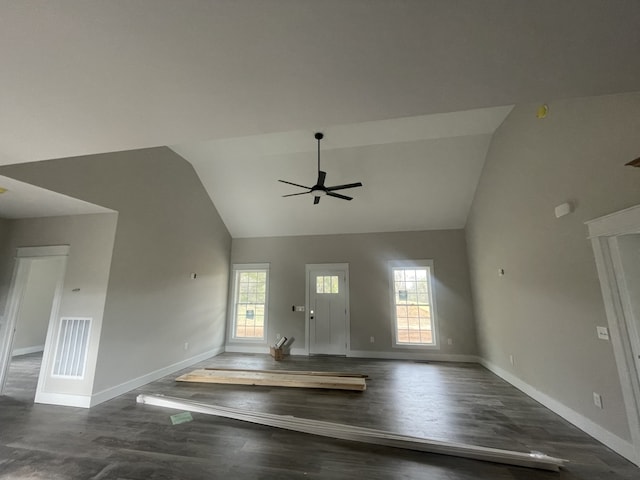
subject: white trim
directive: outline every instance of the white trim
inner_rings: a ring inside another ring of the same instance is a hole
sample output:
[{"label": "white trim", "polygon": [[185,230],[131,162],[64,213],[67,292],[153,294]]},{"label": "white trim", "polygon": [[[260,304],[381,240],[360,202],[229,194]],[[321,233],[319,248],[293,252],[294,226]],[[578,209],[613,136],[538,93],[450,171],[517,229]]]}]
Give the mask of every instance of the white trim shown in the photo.
[{"label": "white trim", "polygon": [[[259,354],[269,354],[270,350],[269,346],[261,346],[239,345],[226,345],[224,351],[228,353],[236,353]],[[308,356],[308,352],[303,348],[291,348],[289,351],[289,355],[296,356]]]},{"label": "white trim", "polygon": [[[434,261],[431,259],[424,259],[410,260],[405,259],[403,260],[391,260],[387,262],[389,284],[390,306],[390,316],[392,332],[392,347],[395,348],[423,349],[440,350],[438,323],[437,306],[436,308],[434,277],[435,279]],[[394,269],[399,268],[405,268],[409,269],[418,267],[426,267],[428,272],[428,285],[429,305],[431,313],[431,320],[433,344],[424,344],[398,343],[397,336],[397,321],[396,314]]]},{"label": "white trim", "polygon": [[270,351],[269,346],[261,345],[243,345],[229,344],[224,346],[224,352],[235,353],[268,354]]},{"label": "white trim", "polygon": [[630,320],[625,313],[626,285],[621,280],[619,249],[616,236],[627,234],[634,234],[640,232],[640,205],[586,222],[589,232],[597,270],[619,378],[634,449],[635,464],[640,465],[640,375],[636,366],[634,349],[640,349],[632,343],[635,341],[629,331]]},{"label": "white trim", "polygon": [[432,361],[472,363],[480,363],[479,357],[474,355],[454,354],[441,354],[428,351],[424,352],[403,352],[397,351],[391,352],[353,350],[347,353],[347,357],[380,359],[399,360]]},{"label": "white trim", "polygon": [[225,348],[221,346],[181,361],[156,370],[118,385],[108,388],[96,393],[92,394],[89,407],[92,407],[154,381],[197,363],[206,360],[223,352]]},{"label": "white trim", "polygon": [[630,461],[638,465],[640,460],[635,454],[634,447],[632,443],[619,437],[577,412],[544,393],[541,392],[510,373],[484,359],[480,360],[481,365],[527,395],[540,403],[575,426],[613,450]]},{"label": "white trim", "polygon": [[36,345],[38,346],[33,346],[13,349],[12,356],[13,357],[14,357],[31,354],[32,353],[43,352],[44,350],[44,345]]},{"label": "white trim", "polygon": [[613,236],[622,234],[635,233],[640,232],[640,205],[638,205],[616,212],[585,222],[588,227],[589,233],[589,238],[604,236]]},{"label": "white trim", "polygon": [[141,395],[136,398],[137,403],[217,416],[277,428],[337,439],[408,449],[417,451],[441,454],[492,462],[547,470],[556,472],[568,461],[540,453],[519,452],[479,446],[404,435],[394,432],[296,417],[289,415],[285,416],[219,406],[197,402],[191,400],[161,395]]},{"label": "white trim", "polygon": [[78,395],[57,393],[41,392],[36,392],[35,403],[74,407],[89,408],[91,401],[91,397],[87,395]]},{"label": "white trim", "polygon": [[54,246],[44,246],[22,247],[18,247],[16,257],[19,258],[29,257],[32,258],[38,257],[59,256],[68,256],[70,249],[70,245],[56,245]]}]

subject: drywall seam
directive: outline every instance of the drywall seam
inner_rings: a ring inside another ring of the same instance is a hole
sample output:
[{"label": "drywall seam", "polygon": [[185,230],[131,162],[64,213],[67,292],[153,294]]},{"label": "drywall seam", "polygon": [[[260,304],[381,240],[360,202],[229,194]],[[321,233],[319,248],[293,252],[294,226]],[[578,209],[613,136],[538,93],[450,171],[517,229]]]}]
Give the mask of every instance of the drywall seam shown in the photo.
[{"label": "drywall seam", "polygon": [[224,347],[218,347],[195,356],[162,368],[112,387],[93,394],[91,398],[90,406],[92,407],[144,385],[164,377],[184,368],[186,368],[224,352]]},{"label": "drywall seam", "polygon": [[480,364],[513,386],[540,403],[578,428],[635,464],[640,466],[640,459],[637,458],[632,444],[607,430],[570,408],[536,389],[510,373],[484,359],[480,359]]}]

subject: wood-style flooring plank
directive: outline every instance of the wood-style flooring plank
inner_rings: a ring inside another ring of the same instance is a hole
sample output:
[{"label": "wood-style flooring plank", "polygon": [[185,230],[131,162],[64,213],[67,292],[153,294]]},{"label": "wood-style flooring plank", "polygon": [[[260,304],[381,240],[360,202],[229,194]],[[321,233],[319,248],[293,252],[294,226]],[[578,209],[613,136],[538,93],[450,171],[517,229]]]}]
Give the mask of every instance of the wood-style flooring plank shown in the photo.
[{"label": "wood-style flooring plank", "polygon": [[360,391],[366,390],[366,380],[361,377],[348,377],[315,375],[295,374],[276,372],[265,373],[260,371],[227,369],[223,370],[203,369],[197,369],[177,377],[176,381],[183,382],[262,386],[325,389]]}]

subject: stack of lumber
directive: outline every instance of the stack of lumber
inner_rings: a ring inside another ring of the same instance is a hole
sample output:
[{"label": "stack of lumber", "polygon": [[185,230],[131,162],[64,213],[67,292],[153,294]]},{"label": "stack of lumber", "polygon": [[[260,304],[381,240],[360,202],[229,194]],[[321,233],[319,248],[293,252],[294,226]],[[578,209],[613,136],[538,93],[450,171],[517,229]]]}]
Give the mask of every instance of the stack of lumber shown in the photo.
[{"label": "stack of lumber", "polygon": [[254,412],[245,410],[206,404],[190,400],[158,395],[139,395],[136,400],[139,403],[218,416],[268,426],[332,438],[440,454],[552,471],[558,471],[567,461],[540,453],[526,453],[471,445],[459,443],[433,440],[399,434],[387,431],[280,415]]},{"label": "stack of lumber", "polygon": [[316,372],[294,371],[259,370],[213,369],[199,369],[178,377],[175,381],[186,382],[246,385],[310,388],[333,389],[356,391],[362,391],[366,390],[365,376],[360,374],[346,374],[335,372]]}]

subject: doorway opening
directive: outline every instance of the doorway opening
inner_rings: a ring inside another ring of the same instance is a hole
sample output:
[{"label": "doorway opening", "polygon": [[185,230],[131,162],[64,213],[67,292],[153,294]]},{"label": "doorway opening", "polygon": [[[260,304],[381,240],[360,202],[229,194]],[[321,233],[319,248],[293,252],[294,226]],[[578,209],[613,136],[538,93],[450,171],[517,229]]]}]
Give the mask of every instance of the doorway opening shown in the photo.
[{"label": "doorway opening", "polygon": [[311,355],[347,355],[350,349],[350,338],[348,264],[306,264],[306,298],[307,312],[305,328],[305,344],[307,352]]},{"label": "doorway opening", "polygon": [[640,288],[640,205],[587,222],[589,234],[592,244],[606,312],[611,339],[621,384],[632,441],[632,452],[618,452],[640,466],[640,300],[637,294]]},{"label": "doorway opening", "polygon": [[41,370],[50,349],[51,327],[56,316],[60,302],[69,246],[56,246],[54,247],[32,247],[18,248],[12,280],[7,301],[7,314],[3,327],[0,331],[0,394],[7,394],[25,401],[33,402],[41,385]]}]

